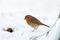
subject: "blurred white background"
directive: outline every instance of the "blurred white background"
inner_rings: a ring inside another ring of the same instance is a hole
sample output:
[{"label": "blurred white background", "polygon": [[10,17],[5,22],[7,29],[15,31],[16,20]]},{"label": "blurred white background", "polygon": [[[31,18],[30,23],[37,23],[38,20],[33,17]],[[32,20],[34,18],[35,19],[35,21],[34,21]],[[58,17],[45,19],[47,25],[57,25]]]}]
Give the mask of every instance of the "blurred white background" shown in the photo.
[{"label": "blurred white background", "polygon": [[[47,27],[42,26],[38,28],[37,32],[32,32],[31,33],[32,29],[29,25],[28,26],[24,19],[25,15],[31,15],[35,17],[41,21],[42,22],[50,26],[52,26],[54,24],[58,17],[60,10],[60,0],[0,0],[0,40],[30,40],[31,37],[33,38],[31,40],[58,40],[60,33],[59,29],[60,31],[60,22],[59,24],[60,20],[59,18],[58,20],[54,26],[49,34],[48,38],[46,35],[42,36],[40,36],[37,38],[35,38],[36,36],[41,35],[46,33],[50,28],[45,28]],[[10,27],[14,29],[14,32],[13,33],[9,33],[9,32],[2,30],[5,29],[5,30],[9,27]]]}]

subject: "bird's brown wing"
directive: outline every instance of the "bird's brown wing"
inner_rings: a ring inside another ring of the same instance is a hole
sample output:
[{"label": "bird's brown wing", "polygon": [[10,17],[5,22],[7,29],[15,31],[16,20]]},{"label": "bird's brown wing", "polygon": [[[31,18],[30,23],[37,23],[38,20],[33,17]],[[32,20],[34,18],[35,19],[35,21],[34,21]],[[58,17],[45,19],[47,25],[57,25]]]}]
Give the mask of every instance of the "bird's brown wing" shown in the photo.
[{"label": "bird's brown wing", "polygon": [[43,25],[42,24],[37,18],[33,17],[31,18],[31,22],[39,25]]}]

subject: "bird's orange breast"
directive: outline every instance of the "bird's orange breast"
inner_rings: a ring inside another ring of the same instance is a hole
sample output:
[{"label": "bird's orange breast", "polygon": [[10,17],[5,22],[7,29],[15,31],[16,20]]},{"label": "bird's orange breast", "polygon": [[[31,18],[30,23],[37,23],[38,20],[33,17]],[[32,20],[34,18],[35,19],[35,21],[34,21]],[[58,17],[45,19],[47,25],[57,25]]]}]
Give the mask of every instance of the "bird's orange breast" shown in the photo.
[{"label": "bird's orange breast", "polygon": [[30,22],[30,18],[26,18],[27,23],[29,23]]}]

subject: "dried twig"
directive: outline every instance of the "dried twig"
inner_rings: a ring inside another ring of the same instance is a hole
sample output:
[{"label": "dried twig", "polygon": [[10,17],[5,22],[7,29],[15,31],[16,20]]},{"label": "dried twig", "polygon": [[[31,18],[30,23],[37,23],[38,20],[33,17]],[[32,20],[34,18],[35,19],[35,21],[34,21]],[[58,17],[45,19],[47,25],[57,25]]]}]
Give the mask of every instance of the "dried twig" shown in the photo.
[{"label": "dried twig", "polygon": [[60,19],[60,15],[59,13],[59,17]]},{"label": "dried twig", "polygon": [[59,18],[60,18],[60,13],[54,24],[47,33],[48,36],[49,33],[55,25]]}]

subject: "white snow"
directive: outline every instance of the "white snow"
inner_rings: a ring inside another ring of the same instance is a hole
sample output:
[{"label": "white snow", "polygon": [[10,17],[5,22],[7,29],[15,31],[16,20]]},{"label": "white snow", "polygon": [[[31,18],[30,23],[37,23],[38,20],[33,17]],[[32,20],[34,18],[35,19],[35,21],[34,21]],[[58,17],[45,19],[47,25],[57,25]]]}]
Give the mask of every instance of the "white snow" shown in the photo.
[{"label": "white snow", "polygon": [[[60,0],[0,0],[0,40],[58,40],[58,39],[60,36],[60,17],[58,20],[57,19],[59,14],[60,10]],[[48,28],[44,26],[39,26],[39,27],[36,31],[32,32],[33,28],[32,28],[28,25],[24,19],[24,17],[27,15],[31,15],[35,17],[45,24],[49,25],[51,27],[49,28]],[[8,29],[10,26],[13,30],[13,32],[11,33],[6,31],[7,27]],[[49,33],[50,34],[46,35],[47,31],[49,31],[49,30],[53,25],[54,25],[54,26]],[[56,22],[55,26],[54,24]],[[57,22],[55,21],[57,20]]]}]

